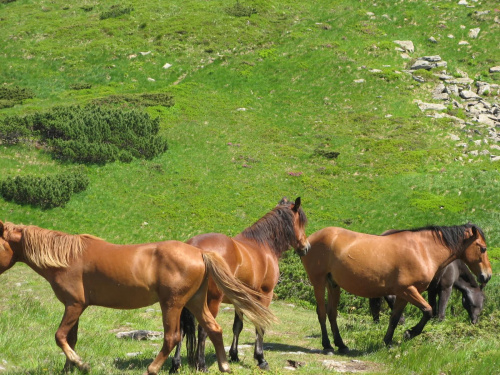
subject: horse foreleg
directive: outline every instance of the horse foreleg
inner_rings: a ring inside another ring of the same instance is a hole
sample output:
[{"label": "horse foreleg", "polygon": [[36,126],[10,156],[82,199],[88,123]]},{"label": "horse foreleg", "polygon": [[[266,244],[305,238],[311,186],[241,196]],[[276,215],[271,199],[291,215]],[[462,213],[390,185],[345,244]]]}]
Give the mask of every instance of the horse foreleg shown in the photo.
[{"label": "horse foreleg", "polygon": [[258,365],[261,370],[269,370],[269,366],[268,362],[264,359],[263,342],[263,338],[264,332],[263,330],[260,334],[257,330],[256,333],[256,337],[254,353],[254,359],[258,360]]},{"label": "horse foreleg", "polygon": [[437,311],[438,319],[442,322],[445,318],[447,304],[451,295],[453,287],[449,286],[450,287],[443,288],[440,290],[439,297],[438,307]]},{"label": "horse foreleg", "polygon": [[161,303],[164,331],[164,336],[162,348],[154,360],[148,367],[144,375],[156,375],[159,371],[163,364],[167,359],[170,353],[173,349],[181,340],[180,325],[180,317],[182,308],[173,308],[165,303]]},{"label": "horse foreleg", "polygon": [[314,288],[314,292],[317,304],[316,311],[318,319],[320,325],[322,341],[323,351],[326,354],[333,354],[334,350],[330,342],[326,325],[326,316],[325,293],[325,280],[316,280],[313,283]]},{"label": "horse foreleg", "polygon": [[89,365],[84,363],[74,350],[77,340],[78,323],[80,315],[82,314],[85,308],[79,304],[74,304],[72,305],[66,305],[63,317],[59,327],[55,335],[56,344],[61,348],[66,356],[66,362],[63,371],[69,371],[73,365],[77,366],[81,371],[88,372],[90,369]]},{"label": "horse foreleg", "polygon": [[382,298],[369,298],[369,304],[370,310],[373,320],[375,323],[379,323],[380,319],[380,314],[382,302]]},{"label": "horse foreleg", "polygon": [[404,337],[406,339],[410,339],[420,334],[428,321],[432,316],[432,308],[427,302],[421,295],[415,287],[410,287],[405,294],[405,299],[410,303],[414,305],[419,308],[422,312],[422,317],[418,324],[413,327],[405,332]]},{"label": "horse foreleg", "polygon": [[327,309],[327,313],[330,323],[334,338],[334,342],[335,346],[337,346],[339,353],[343,354],[349,351],[348,347],[344,343],[340,334],[337,322],[338,310],[338,305],[340,298],[341,288],[329,277],[327,285],[328,294]]},{"label": "horse foreleg", "polygon": [[239,336],[243,328],[243,321],[242,321],[237,313],[235,313],[235,316],[233,326],[233,339],[229,352],[231,362],[232,361],[237,362],[239,361],[238,352],[238,344]]},{"label": "horse foreleg", "polygon": [[407,304],[407,301],[399,297],[396,297],[389,322],[388,329],[384,338],[385,345],[391,345],[394,333],[400,319],[405,308]]}]

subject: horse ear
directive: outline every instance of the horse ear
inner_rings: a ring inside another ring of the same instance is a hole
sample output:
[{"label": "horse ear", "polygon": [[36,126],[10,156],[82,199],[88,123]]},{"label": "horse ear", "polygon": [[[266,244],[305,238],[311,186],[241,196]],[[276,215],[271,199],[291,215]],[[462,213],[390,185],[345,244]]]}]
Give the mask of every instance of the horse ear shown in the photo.
[{"label": "horse ear", "polygon": [[284,197],[279,201],[278,205],[285,205],[289,203],[288,199],[286,198],[288,197]]},{"label": "horse ear", "polygon": [[472,226],[466,230],[464,235],[464,239],[467,240],[473,238],[478,238],[478,231],[476,227],[474,226]]},{"label": "horse ear", "polygon": [[295,213],[296,212],[299,210],[301,203],[301,198],[299,197],[297,197],[295,201],[294,205],[292,209]]}]

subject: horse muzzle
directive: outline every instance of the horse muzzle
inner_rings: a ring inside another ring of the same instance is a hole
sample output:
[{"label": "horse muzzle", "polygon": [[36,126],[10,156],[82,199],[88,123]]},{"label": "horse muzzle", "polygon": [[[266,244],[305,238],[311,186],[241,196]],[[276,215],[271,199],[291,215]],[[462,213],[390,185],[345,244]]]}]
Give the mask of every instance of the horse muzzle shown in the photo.
[{"label": "horse muzzle", "polygon": [[310,241],[306,241],[306,243],[304,246],[295,249],[296,254],[300,256],[301,257],[306,255],[311,247],[311,246],[309,242]]},{"label": "horse muzzle", "polygon": [[480,284],[486,284],[491,278],[491,274],[489,273],[483,273],[483,272],[479,275],[478,280]]}]

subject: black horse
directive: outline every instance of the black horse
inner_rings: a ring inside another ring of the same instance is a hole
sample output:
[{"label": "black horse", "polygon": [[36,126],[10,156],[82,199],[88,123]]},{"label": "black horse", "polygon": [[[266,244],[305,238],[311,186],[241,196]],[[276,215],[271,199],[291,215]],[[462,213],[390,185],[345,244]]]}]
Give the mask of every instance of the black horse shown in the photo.
[{"label": "black horse", "polygon": [[[476,279],[462,260],[455,260],[435,275],[427,290],[428,294],[428,299],[433,311],[433,316],[437,316],[440,321],[444,320],[446,307],[453,288],[454,287],[462,293],[462,304],[468,313],[471,323],[476,324],[483,307],[485,296],[481,286],[477,284]],[[370,310],[374,321],[378,322],[381,308],[382,298],[370,298]],[[394,305],[395,296],[386,296],[385,298],[390,308]],[[403,317],[400,323],[405,320]],[[438,296],[439,302],[436,301]]]}]

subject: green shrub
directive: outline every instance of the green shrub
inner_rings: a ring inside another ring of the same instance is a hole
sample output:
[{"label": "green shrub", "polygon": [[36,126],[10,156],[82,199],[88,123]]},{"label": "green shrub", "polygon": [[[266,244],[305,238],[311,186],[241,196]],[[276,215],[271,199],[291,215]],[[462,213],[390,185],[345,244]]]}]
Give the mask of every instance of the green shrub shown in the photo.
[{"label": "green shrub", "polygon": [[12,116],[4,119],[0,124],[0,143],[5,144],[16,144],[23,141],[27,140],[31,136],[31,132],[27,126],[25,118],[20,117]]},{"label": "green shrub", "polygon": [[89,180],[83,169],[79,168],[74,170],[44,177],[26,176],[20,176],[12,177],[0,182],[0,193],[6,200],[15,202],[19,204],[28,204],[39,207],[43,209],[48,209],[65,205],[70,199],[72,195],[85,190],[89,184]]},{"label": "green shrub", "polygon": [[84,107],[57,107],[45,113],[39,113],[24,117],[12,117],[0,122],[0,140],[5,143],[12,144],[30,136],[38,137],[40,141],[56,158],[73,162],[82,163],[104,164],[118,160],[129,162],[134,158],[151,159],[166,151],[168,147],[166,139],[159,135],[159,118],[153,119],[146,113],[136,110],[125,110],[118,108],[102,107],[92,105]]},{"label": "green shrub", "polygon": [[229,15],[237,17],[249,17],[253,14],[254,14],[258,13],[256,9],[250,6],[246,6],[241,4],[237,0],[236,4],[230,7],[227,7],[225,11]]},{"label": "green shrub", "polygon": [[70,89],[74,90],[78,90],[89,89],[93,86],[92,85],[88,83],[75,83],[70,85]]},{"label": "green shrub", "polygon": [[122,15],[129,14],[135,9],[132,7],[125,7],[121,5],[112,5],[108,11],[105,11],[100,14],[100,20],[102,20],[112,18],[116,18]]},{"label": "green shrub", "polygon": [[14,105],[22,103],[23,100],[28,99],[34,98],[35,96],[34,92],[31,89],[23,88],[16,86],[12,87],[8,87],[2,86],[4,87],[0,87],[0,109],[13,107]]}]

